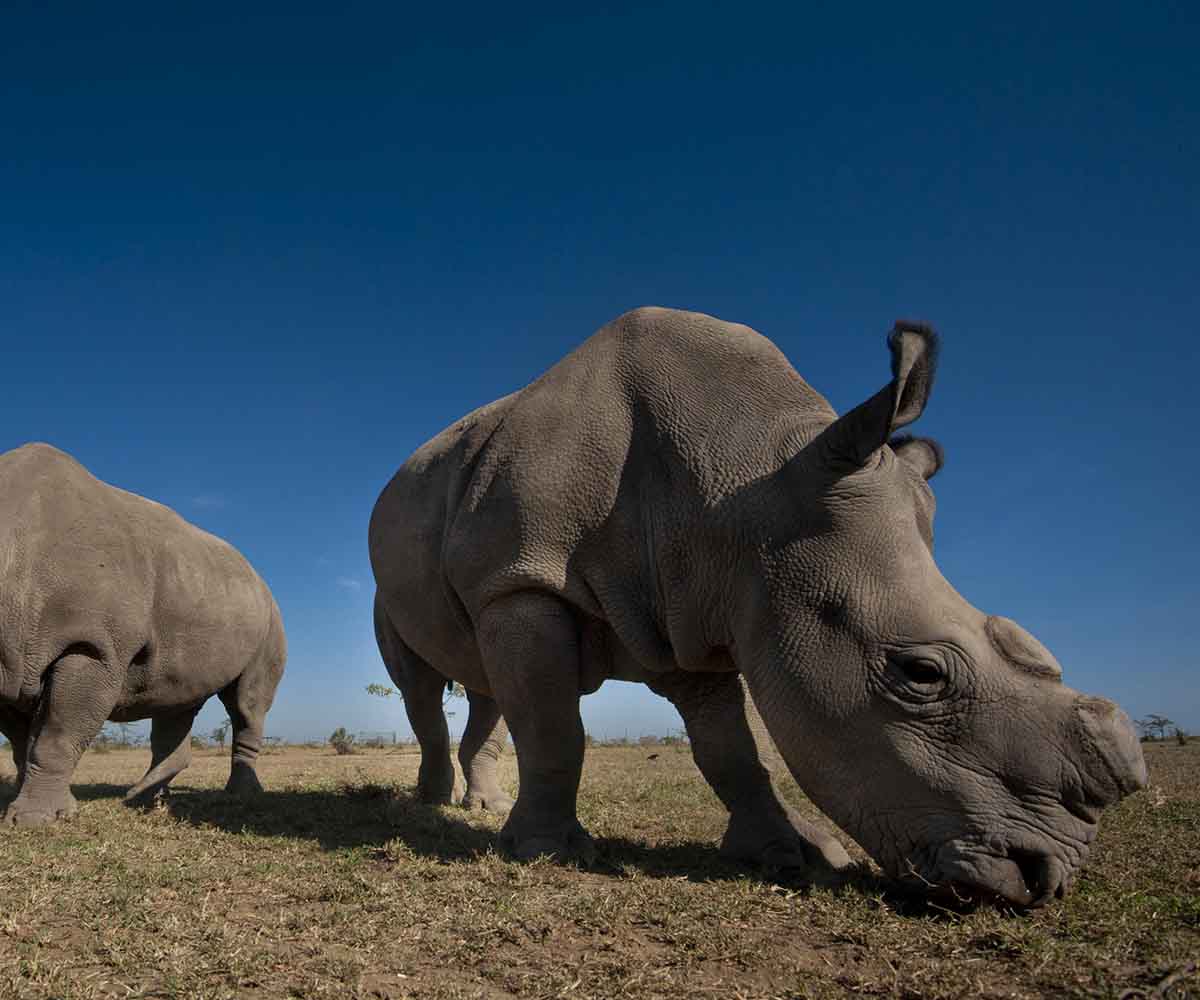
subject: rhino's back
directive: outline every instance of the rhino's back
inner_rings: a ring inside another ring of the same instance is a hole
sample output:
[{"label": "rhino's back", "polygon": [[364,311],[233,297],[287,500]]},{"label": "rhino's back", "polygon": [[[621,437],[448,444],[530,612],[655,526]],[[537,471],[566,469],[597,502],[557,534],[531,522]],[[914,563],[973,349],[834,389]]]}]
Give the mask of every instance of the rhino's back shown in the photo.
[{"label": "rhino's back", "polygon": [[650,308],[628,313],[607,325],[529,386],[469,416],[418,450],[386,488],[372,518],[371,553],[379,587],[390,616],[410,645],[433,662],[473,656],[470,622],[489,601],[513,590],[535,588],[558,593],[590,617],[619,617],[645,638],[656,627],[659,544],[670,545],[672,532],[687,530],[687,517],[775,467],[798,421],[825,424],[834,414],[770,342],[752,330],[700,314]]},{"label": "rhino's back", "polygon": [[749,328],[696,313],[647,307],[617,318],[513,398],[474,467],[470,483],[455,511],[446,550],[448,572],[469,607],[480,607],[506,590],[527,586],[558,590],[589,613],[598,613],[594,593],[602,566],[596,565],[589,580],[580,582],[572,571],[592,557],[627,576],[636,568],[618,559],[620,548],[634,548],[641,558],[639,576],[650,570],[648,548],[697,515],[780,466],[806,425],[822,426],[835,416],[827,403],[802,380],[774,344]]},{"label": "rhino's back", "polygon": [[146,675],[142,687],[157,686],[164,672],[185,678],[214,669],[235,676],[270,628],[277,610],[265,585],[234,547],[191,524],[165,506],[96,479],[74,459],[49,445],[34,444],[0,455],[0,606],[0,640],[6,661],[27,660],[26,669],[41,669],[70,645],[82,642]]}]

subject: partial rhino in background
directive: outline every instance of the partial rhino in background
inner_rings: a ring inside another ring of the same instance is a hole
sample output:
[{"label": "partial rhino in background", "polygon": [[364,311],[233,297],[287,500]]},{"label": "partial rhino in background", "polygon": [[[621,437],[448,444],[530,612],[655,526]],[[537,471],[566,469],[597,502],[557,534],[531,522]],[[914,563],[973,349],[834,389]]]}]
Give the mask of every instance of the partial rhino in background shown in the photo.
[{"label": "partial rhino in background", "polygon": [[446,677],[495,700],[512,730],[519,764],[520,793],[501,833],[502,844],[522,858],[546,852],[586,857],[594,849],[575,815],[584,744],[578,699],[609,678],[641,681],[674,702],[685,722],[697,764],[731,814],[723,851],[768,862],[840,867],[848,857],[836,840],[798,819],[779,799],[763,761],[747,690],[795,779],[810,798],[895,878],[1031,907],[1062,895],[1087,854],[1102,809],[1145,784],[1146,772],[1135,732],[1116,704],[1067,689],[1054,656],[1016,623],[972,608],[941,576],[932,556],[934,499],[927,482],[942,462],[935,442],[894,434],[922,414],[933,383],[937,337],[924,325],[899,323],[888,338],[893,378],[874,396],[840,418],[768,340],[750,329],[693,313],[643,308],[616,319],[526,388],[471,413],[418,450],[383,490],[372,515],[369,536],[382,655],[434,683]]},{"label": "partial rhino in background", "polygon": [[215,692],[227,709],[233,724],[232,770],[226,790],[240,794],[261,790],[255,769],[267,712],[284,669],[286,645],[280,614],[266,585],[236,550],[159,504],[97,480],[70,456],[46,444],[30,444],[0,455],[0,729],[10,741],[20,790],[3,817],[8,824],[33,826],[72,816],[78,807],[68,785],[79,758],[107,720],[124,721],[151,718],[151,764],[146,774],[126,795],[127,801],[152,801],[190,761],[190,728],[199,708]]}]

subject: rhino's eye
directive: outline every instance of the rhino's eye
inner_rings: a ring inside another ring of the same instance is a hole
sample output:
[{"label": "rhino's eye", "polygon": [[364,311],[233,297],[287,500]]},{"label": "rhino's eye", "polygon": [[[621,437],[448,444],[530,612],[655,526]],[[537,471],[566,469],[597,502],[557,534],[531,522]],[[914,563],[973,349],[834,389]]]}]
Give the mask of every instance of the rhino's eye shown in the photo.
[{"label": "rhino's eye", "polygon": [[927,703],[940,699],[949,686],[949,671],[944,663],[924,650],[897,650],[889,654],[887,676],[894,693],[908,702]]},{"label": "rhino's eye", "polygon": [[900,662],[900,668],[908,681],[914,684],[924,686],[938,684],[944,679],[944,673],[941,665],[931,659],[923,658],[907,658]]}]

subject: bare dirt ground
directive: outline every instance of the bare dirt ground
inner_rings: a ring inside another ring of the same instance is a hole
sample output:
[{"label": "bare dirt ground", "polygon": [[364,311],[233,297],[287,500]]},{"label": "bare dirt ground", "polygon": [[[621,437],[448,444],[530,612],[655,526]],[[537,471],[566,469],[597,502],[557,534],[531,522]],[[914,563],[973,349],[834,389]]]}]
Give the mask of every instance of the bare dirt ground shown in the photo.
[{"label": "bare dirt ground", "polygon": [[[0,996],[26,998],[173,997],[204,998],[356,997],[781,998],[859,994],[907,997],[1110,996],[1132,998],[1200,996],[1200,743],[1147,747],[1153,786],[1106,814],[1092,859],[1069,900],[1025,916],[985,908],[953,913],[895,897],[865,863],[840,886],[813,887],[792,876],[725,863],[716,854],[724,814],[683,747],[598,747],[589,751],[580,803],[582,819],[599,840],[600,863],[589,872],[544,861],[516,864],[492,853],[498,822],[488,815],[413,803],[417,758],[413,749],[336,757],[329,749],[285,749],[263,757],[260,772],[268,793],[252,804],[223,796],[228,761],[215,751],[204,751],[178,780],[168,807],[144,813],[124,808],[119,796],[146,768],[148,751],[89,752],[75,775],[80,816],[49,830],[0,830]],[[816,814],[793,786],[786,792],[806,813]],[[509,751],[504,773],[515,786],[515,762]]]}]

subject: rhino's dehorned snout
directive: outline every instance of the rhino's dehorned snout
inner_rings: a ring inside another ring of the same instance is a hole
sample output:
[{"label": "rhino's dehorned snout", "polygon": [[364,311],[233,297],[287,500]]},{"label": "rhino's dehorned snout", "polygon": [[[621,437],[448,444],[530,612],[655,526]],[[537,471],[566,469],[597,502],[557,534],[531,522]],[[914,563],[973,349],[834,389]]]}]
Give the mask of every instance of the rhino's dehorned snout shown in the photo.
[{"label": "rhino's dehorned snout", "polygon": [[1070,887],[1074,872],[1087,856],[1089,846],[1084,842],[1077,843],[1065,857],[1050,844],[1042,842],[1040,837],[1017,834],[998,836],[988,841],[981,842],[972,838],[947,844],[940,850],[934,878],[901,880],[913,888],[949,902],[1000,902],[1020,909],[1035,908],[1064,897]]},{"label": "rhino's dehorned snout", "polygon": [[1079,725],[1084,785],[1079,791],[1088,806],[1101,809],[1146,786],[1148,775],[1137,733],[1127,715],[1111,701],[1100,697],[1080,696],[1075,705]]}]

